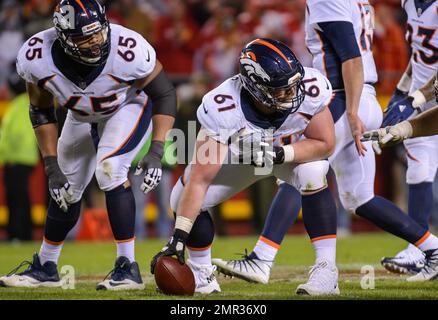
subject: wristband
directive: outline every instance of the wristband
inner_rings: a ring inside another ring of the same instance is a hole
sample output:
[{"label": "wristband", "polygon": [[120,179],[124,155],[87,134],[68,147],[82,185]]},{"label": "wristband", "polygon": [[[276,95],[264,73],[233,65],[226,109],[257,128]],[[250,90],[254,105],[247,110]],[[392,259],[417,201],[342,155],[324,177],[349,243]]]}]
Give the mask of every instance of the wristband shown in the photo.
[{"label": "wristband", "polygon": [[50,176],[59,172],[60,170],[59,165],[57,160],[57,156],[48,156],[43,158],[45,172],[47,176]]},{"label": "wristband", "polygon": [[148,154],[153,155],[154,155],[161,160],[162,156],[163,158],[164,150],[164,142],[157,140],[153,140],[152,139],[151,144]]},{"label": "wristband", "polygon": [[413,107],[417,109],[419,108],[421,109],[420,107],[427,102],[426,99],[426,98],[423,93],[419,90],[417,90],[411,95],[413,99],[412,104]]},{"label": "wristband", "polygon": [[194,222],[188,218],[181,216],[177,216],[176,218],[175,225],[175,229],[178,229],[183,231],[189,234],[193,226]]},{"label": "wristband", "polygon": [[284,156],[284,163],[293,162],[295,157],[295,152],[293,147],[292,144],[288,144],[288,145],[283,146]]}]

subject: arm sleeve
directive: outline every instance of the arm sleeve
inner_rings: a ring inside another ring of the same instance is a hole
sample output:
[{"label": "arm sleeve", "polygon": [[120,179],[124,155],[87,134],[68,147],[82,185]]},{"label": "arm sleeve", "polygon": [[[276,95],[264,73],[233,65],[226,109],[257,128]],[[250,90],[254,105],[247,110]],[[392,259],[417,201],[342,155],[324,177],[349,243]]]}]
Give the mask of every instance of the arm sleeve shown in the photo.
[{"label": "arm sleeve", "polygon": [[177,104],[176,91],[174,87],[163,70],[161,70],[159,74],[147,85],[145,86],[143,90],[148,96],[152,100],[153,110],[153,114],[170,115],[168,116],[176,117],[177,108]]},{"label": "arm sleeve", "polygon": [[339,58],[342,63],[348,60],[361,56],[361,55],[356,39],[352,23],[345,21],[334,21],[330,22],[321,22],[317,24],[323,32],[325,36],[331,44]]}]

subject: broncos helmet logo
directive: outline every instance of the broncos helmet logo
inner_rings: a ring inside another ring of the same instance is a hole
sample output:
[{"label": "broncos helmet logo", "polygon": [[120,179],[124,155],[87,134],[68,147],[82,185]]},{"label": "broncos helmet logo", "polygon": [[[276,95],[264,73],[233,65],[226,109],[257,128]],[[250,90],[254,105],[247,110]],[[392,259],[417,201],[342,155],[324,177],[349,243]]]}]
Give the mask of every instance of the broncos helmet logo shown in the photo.
[{"label": "broncos helmet logo", "polygon": [[266,72],[261,66],[260,64],[250,58],[244,57],[242,57],[240,61],[248,76],[249,77],[253,80],[255,80],[254,75],[260,78],[264,81],[270,81],[271,79],[269,75]]},{"label": "broncos helmet logo", "polygon": [[75,22],[74,7],[70,5],[65,5],[61,7],[58,5],[56,9],[55,9],[53,21],[54,25],[57,26],[63,30],[70,29],[74,29],[75,27]]}]

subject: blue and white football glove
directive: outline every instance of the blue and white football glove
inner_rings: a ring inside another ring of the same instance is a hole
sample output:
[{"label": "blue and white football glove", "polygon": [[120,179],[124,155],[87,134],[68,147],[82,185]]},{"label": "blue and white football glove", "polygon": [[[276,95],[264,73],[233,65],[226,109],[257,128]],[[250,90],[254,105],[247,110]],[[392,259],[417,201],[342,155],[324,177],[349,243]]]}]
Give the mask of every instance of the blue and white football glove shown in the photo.
[{"label": "blue and white football glove", "polygon": [[418,108],[414,108],[412,102],[413,104],[414,97],[408,96],[388,106],[387,110],[385,110],[384,119],[383,117],[382,127],[392,126],[417,114],[422,111]]},{"label": "blue and white football glove", "polygon": [[403,91],[397,88],[396,88],[388,104],[386,109],[388,110],[392,105],[402,100],[408,96],[408,92]]},{"label": "blue and white football glove", "polygon": [[161,160],[164,153],[164,142],[153,140],[151,144],[149,151],[144,157],[138,164],[134,175],[138,175],[145,171],[145,175],[144,180],[140,187],[142,191],[146,194],[156,188],[160,182],[162,177],[162,169]]}]

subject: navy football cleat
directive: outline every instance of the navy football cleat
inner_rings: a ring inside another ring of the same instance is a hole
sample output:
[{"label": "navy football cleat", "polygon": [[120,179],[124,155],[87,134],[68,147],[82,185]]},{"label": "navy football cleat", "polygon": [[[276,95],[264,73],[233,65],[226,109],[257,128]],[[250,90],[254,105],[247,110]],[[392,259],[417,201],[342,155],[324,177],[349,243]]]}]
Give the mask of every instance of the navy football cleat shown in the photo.
[{"label": "navy football cleat", "polygon": [[102,282],[98,283],[95,290],[141,290],[145,288],[144,283],[143,283],[137,262],[129,262],[129,259],[121,255],[115,262],[115,266],[105,278]]},{"label": "navy football cleat", "polygon": [[[26,287],[30,288],[35,287],[58,287],[62,286],[57,269],[57,265],[51,261],[47,261],[42,266],[37,252],[33,256],[32,262],[28,261],[24,261],[7,275],[0,278],[0,286],[5,287]],[[18,273],[19,268],[20,269],[28,264],[28,267],[25,271]]]}]

